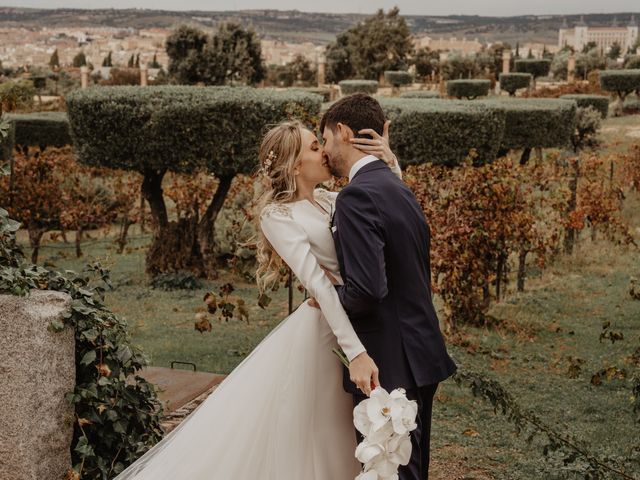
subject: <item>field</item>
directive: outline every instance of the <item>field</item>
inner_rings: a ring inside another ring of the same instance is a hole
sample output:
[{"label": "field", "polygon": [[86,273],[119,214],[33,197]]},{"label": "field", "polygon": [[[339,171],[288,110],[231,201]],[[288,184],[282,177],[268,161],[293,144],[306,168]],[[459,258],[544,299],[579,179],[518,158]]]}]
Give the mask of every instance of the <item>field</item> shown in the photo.
[{"label": "field", "polygon": [[[589,444],[589,450],[600,454],[639,459],[638,423],[634,423],[630,378],[605,380],[598,387],[591,384],[592,375],[605,368],[614,366],[630,374],[639,367],[631,363],[631,355],[640,344],[640,302],[628,295],[630,276],[640,277],[640,256],[636,249],[616,246],[604,240],[592,241],[586,231],[580,239],[573,257],[560,257],[547,269],[529,279],[526,292],[519,294],[512,292],[489,312],[495,319],[493,327],[467,328],[449,340],[451,354],[462,369],[471,369],[499,381],[525,409],[534,411],[547,424],[575,435]],[[116,290],[108,295],[107,304],[128,320],[134,341],[144,349],[154,366],[168,366],[171,360],[194,361],[200,370],[227,373],[286,315],[286,293],[283,289],[275,294],[273,303],[264,311],[257,306],[255,286],[242,279],[224,272],[218,281],[206,282],[199,290],[165,291],[149,288],[144,272],[144,250],[151,237],[134,230],[129,251],[119,256],[111,239],[99,237],[84,244],[85,258],[75,259],[72,243],[48,242],[42,250],[42,261],[49,261],[61,269],[80,269],[87,260],[99,260],[111,268]],[[529,444],[515,434],[515,428],[484,402],[449,380],[440,387],[436,400],[432,438],[434,479],[508,479],[559,478],[560,468],[543,460],[539,443]],[[204,305],[202,299],[206,291],[214,290],[227,281],[232,282],[250,309],[249,325],[234,319],[227,323],[214,322],[212,332],[198,333],[193,326],[195,312]],[[640,116],[606,120],[603,130],[604,151],[626,148],[630,143],[639,141]],[[640,241],[640,199],[637,193],[627,196],[625,213]],[[624,335],[624,339],[613,343],[599,338],[605,321],[611,322],[611,329]],[[303,299],[296,291],[296,303]]]}]

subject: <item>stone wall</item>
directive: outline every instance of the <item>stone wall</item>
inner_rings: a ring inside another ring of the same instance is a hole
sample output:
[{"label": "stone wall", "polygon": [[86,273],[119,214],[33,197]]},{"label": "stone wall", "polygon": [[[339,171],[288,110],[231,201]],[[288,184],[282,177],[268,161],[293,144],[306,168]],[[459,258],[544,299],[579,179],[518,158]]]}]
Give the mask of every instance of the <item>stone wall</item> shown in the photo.
[{"label": "stone wall", "polygon": [[75,384],[75,356],[74,333],[68,326],[62,333],[52,333],[47,328],[53,319],[57,319],[70,308],[71,298],[63,293],[48,291],[33,291],[28,298],[0,294],[0,479],[25,480],[60,480],[71,466],[70,449],[72,439],[74,410],[65,400],[65,393],[73,391]]}]

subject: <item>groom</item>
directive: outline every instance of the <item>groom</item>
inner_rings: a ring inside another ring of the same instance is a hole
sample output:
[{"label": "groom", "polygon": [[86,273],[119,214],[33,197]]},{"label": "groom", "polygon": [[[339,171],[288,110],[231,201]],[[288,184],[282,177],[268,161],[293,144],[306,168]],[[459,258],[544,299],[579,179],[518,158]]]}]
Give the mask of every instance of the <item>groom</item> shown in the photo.
[{"label": "groom", "polygon": [[412,453],[410,463],[399,470],[400,480],[424,480],[428,478],[431,421],[433,398],[439,383],[456,372],[456,365],[448,355],[433,304],[430,283],[430,231],[423,212],[413,194],[384,162],[355,148],[350,141],[362,129],[371,128],[382,136],[385,119],[382,109],[375,99],[365,94],[356,94],[343,98],[332,105],[322,118],[320,126],[326,156],[334,175],[349,178],[349,183],[337,197],[335,214],[331,225],[344,285],[336,287],[341,301],[368,354],[355,358],[344,378],[344,389],[353,394],[355,404],[365,399],[371,382],[377,379],[386,390],[404,387],[409,398],[417,401],[419,408],[417,422],[418,428],[412,432]]}]

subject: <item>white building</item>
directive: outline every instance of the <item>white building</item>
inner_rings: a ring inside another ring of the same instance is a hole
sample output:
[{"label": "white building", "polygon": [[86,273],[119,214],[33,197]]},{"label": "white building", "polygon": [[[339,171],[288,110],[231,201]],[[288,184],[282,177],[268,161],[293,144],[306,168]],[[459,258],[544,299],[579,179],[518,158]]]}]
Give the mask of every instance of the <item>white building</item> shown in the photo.
[{"label": "white building", "polygon": [[559,30],[559,47],[570,46],[576,50],[581,51],[585,45],[591,42],[595,43],[598,49],[606,52],[614,43],[618,43],[622,48],[623,54],[630,48],[634,46],[638,38],[638,26],[633,15],[632,15],[627,26],[619,27],[614,25],[609,27],[590,27],[585,23],[583,17],[572,29],[565,26]]}]

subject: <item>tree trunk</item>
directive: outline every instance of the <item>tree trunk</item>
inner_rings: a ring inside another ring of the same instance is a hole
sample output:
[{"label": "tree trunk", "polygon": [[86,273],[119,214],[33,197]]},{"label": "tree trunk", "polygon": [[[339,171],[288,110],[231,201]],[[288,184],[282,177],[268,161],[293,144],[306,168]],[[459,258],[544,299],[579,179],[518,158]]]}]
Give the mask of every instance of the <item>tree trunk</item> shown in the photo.
[{"label": "tree trunk", "polygon": [[[580,167],[579,160],[577,157],[573,165],[574,169],[573,175],[570,180],[569,185],[571,196],[567,208],[567,218],[575,211],[577,204],[577,192],[580,173]],[[576,231],[572,226],[568,226],[566,232],[564,242],[565,254],[572,254],[575,242],[576,235]]]},{"label": "tree trunk", "polygon": [[159,231],[163,230],[168,225],[168,216],[163,196],[162,181],[166,170],[157,171],[149,169],[144,171],[144,176],[141,189],[143,197],[149,204],[154,223],[154,228]]},{"label": "tree trunk", "polygon": [[37,264],[41,239],[44,234],[46,230],[37,227],[33,227],[28,229],[28,231],[30,246],[32,248],[31,261],[33,264]]},{"label": "tree trunk", "polygon": [[82,228],[80,228],[76,231],[75,238],[75,243],[76,257],[78,258],[82,257],[81,245],[83,232]]},{"label": "tree trunk", "polygon": [[497,263],[496,274],[496,300],[499,304],[501,297],[501,285],[503,265],[502,266],[503,260],[503,256],[499,255]]},{"label": "tree trunk", "polygon": [[146,228],[145,221],[145,216],[144,212],[145,208],[145,198],[143,194],[141,194],[140,199],[140,205],[139,209],[140,211],[139,216],[140,214],[140,230],[142,234],[145,233]]},{"label": "tree trunk", "polygon": [[517,291],[523,292],[525,288],[526,272],[526,258],[528,254],[527,250],[523,248],[520,252],[519,255],[517,279]]},{"label": "tree trunk", "polygon": [[119,235],[117,240],[118,248],[117,253],[122,254],[127,243],[127,237],[129,228],[132,223],[129,218],[128,214],[125,214],[121,224]]},{"label": "tree trunk", "polygon": [[520,165],[525,165],[528,161],[530,157],[531,151],[532,150],[531,147],[524,148],[520,159]]},{"label": "tree trunk", "polygon": [[146,270],[149,275],[154,276],[168,272],[189,271],[198,276],[205,276],[204,264],[197,237],[197,221],[193,218],[184,218],[174,222],[167,223],[162,229],[158,229],[154,234],[154,239],[147,253],[146,260]]},{"label": "tree trunk", "polygon": [[215,276],[215,267],[216,263],[215,252],[215,222],[219,213],[223,206],[227,195],[230,189],[234,176],[222,176],[219,180],[219,184],[214,196],[209,205],[198,226],[198,239],[202,255],[205,265],[204,265],[208,275]]}]

